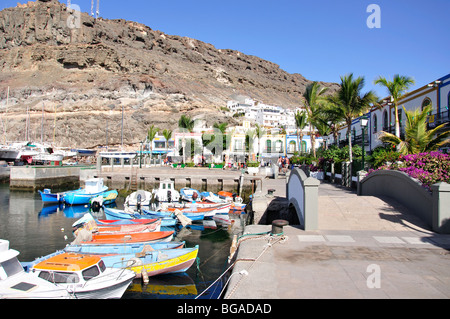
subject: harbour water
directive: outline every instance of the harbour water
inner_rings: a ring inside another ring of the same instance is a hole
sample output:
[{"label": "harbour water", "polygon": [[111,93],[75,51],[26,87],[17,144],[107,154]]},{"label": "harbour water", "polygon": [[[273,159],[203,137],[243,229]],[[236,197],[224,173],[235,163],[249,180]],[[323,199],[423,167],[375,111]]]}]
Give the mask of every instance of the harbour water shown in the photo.
[{"label": "harbour water", "polygon": [[[73,222],[82,217],[89,209],[84,207],[56,207],[44,206],[38,193],[19,191],[11,191],[8,184],[0,184],[0,238],[10,240],[10,247],[20,252],[19,261],[30,261],[62,249],[73,240],[72,227]],[[174,298],[192,299],[199,295],[219,277],[225,269],[233,236],[241,234],[243,227],[244,215],[229,215],[233,221],[230,226],[212,221],[196,223],[190,228],[177,229],[175,241],[186,241],[186,247],[192,247],[199,244],[199,252],[197,261],[185,274],[169,275],[151,277],[148,284],[144,285],[140,279],[136,279],[124,295],[124,299],[151,299]],[[220,281],[200,297],[216,299],[220,294],[222,286]],[[117,208],[122,209],[124,198],[118,197],[117,202]],[[104,218],[104,212],[93,213],[95,218]]]}]

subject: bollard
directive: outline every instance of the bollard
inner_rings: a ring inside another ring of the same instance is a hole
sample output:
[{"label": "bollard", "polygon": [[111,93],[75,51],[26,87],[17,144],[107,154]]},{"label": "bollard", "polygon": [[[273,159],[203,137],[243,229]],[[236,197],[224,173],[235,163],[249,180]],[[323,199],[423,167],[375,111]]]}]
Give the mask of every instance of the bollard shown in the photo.
[{"label": "bollard", "polygon": [[271,235],[279,235],[283,234],[283,227],[289,225],[289,223],[288,221],[279,219],[280,220],[276,220],[272,221],[272,228]]}]

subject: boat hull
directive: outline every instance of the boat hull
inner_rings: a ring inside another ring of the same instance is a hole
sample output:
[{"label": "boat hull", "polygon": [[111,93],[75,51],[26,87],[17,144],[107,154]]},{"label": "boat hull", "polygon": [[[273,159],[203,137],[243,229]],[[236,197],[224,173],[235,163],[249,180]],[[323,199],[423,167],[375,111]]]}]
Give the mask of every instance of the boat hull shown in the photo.
[{"label": "boat hull", "polygon": [[97,244],[115,244],[138,243],[146,243],[167,242],[171,241],[173,237],[174,231],[160,231],[158,232],[139,233],[123,234],[94,234],[91,241],[85,241],[81,242],[82,245]]},{"label": "boat hull", "polygon": [[[155,252],[157,255],[156,259],[149,253],[146,257],[136,258],[132,255],[113,256],[101,257],[107,267],[126,267],[134,272],[137,278],[141,277],[144,270],[149,277],[163,274],[183,272],[190,268],[195,261],[198,254],[198,245],[194,248],[187,248],[176,250],[164,251],[164,250]],[[167,258],[159,256],[167,254]]]},{"label": "boat hull", "polygon": [[63,201],[63,195],[58,193],[52,193],[48,190],[45,190],[43,191],[40,190],[38,191],[41,197],[42,202],[45,203],[59,203]]},{"label": "boat hull", "polygon": [[147,220],[149,219],[162,218],[161,222],[161,226],[164,227],[171,227],[176,225],[177,220],[171,217],[166,217],[146,215],[142,215],[135,213],[126,213],[121,210],[114,209],[108,208],[104,208],[104,212],[107,219],[110,220],[118,220],[116,219],[122,220],[137,221],[141,219]]},{"label": "boat hull", "polygon": [[102,190],[102,191],[95,193],[86,193],[83,189],[75,191],[65,193],[64,196],[64,202],[69,205],[84,205],[89,204],[90,200],[95,197],[101,195],[107,191],[108,187],[104,186]]},{"label": "boat hull", "polygon": [[148,245],[152,250],[175,249],[179,249],[184,247],[185,243],[183,242],[171,242],[144,244],[136,243],[138,244],[106,245],[69,245],[64,248],[65,252],[69,252],[85,254],[132,254],[141,253],[149,250]]},{"label": "boat hull", "polygon": [[117,283],[117,284],[100,289],[80,291],[73,292],[76,299],[120,299],[134,279],[136,277],[131,277],[126,280]]}]

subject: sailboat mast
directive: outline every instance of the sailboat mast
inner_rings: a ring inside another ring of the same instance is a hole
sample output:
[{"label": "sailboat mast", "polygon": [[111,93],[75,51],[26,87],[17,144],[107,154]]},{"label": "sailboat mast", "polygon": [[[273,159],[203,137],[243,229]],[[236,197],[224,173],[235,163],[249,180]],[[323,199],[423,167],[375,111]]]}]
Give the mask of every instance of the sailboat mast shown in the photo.
[{"label": "sailboat mast", "polygon": [[42,111],[41,126],[41,143],[43,143],[44,126],[44,101],[42,104]]}]

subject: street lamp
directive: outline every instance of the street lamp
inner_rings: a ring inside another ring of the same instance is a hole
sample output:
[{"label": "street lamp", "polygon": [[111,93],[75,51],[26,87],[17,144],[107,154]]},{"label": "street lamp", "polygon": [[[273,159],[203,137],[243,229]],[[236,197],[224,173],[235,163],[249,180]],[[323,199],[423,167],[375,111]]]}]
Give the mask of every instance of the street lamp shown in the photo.
[{"label": "street lamp", "polygon": [[365,170],[365,128],[366,128],[368,124],[368,119],[364,116],[360,118],[360,125],[362,128],[362,169]]}]

